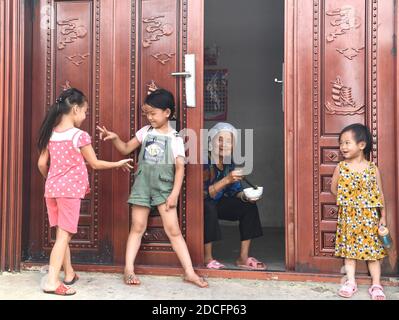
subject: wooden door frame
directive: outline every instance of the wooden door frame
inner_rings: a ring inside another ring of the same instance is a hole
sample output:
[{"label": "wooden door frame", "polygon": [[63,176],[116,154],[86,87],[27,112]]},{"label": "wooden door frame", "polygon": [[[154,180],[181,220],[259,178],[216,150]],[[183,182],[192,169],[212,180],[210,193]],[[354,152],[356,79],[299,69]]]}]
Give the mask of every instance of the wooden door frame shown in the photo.
[{"label": "wooden door frame", "polygon": [[29,58],[29,41],[25,43],[25,36],[30,34],[29,23],[30,19],[26,19],[25,14],[29,14],[30,4],[22,0],[15,1],[4,0],[0,1],[0,11],[2,24],[0,28],[0,45],[3,49],[0,56],[0,182],[0,271],[20,271],[22,244],[22,217],[24,200],[23,189],[23,175],[25,150],[24,146],[25,118],[26,112],[29,107],[29,101],[27,94],[29,90],[29,84],[25,81],[30,75],[29,68],[24,67],[30,65]]},{"label": "wooden door frame", "polygon": [[297,130],[295,118],[295,109],[298,105],[296,98],[297,90],[297,84],[294,77],[296,64],[295,57],[296,44],[295,39],[295,26],[296,20],[295,10],[298,8],[293,0],[285,0],[285,37],[284,41],[285,45],[284,64],[284,74],[283,78],[284,84],[284,108],[285,112],[284,116],[285,148],[285,243],[286,265],[286,271],[294,271],[296,259],[296,220],[297,208],[296,199],[297,187],[296,183],[297,181],[296,153],[298,150],[295,138]]},{"label": "wooden door frame", "polygon": [[[396,81],[395,86],[396,90],[395,95],[396,95],[395,108],[396,112],[395,116],[396,132],[396,148],[395,152],[396,160],[396,173],[395,177],[396,181],[396,197],[397,201],[396,208],[399,207],[399,152],[399,61],[398,57],[399,25],[399,7],[396,3],[395,9],[395,13],[394,17],[395,21],[395,48],[396,66],[395,70],[396,74]],[[399,245],[399,217],[397,213],[396,220],[396,228],[397,232],[396,243],[397,249]]]},{"label": "wooden door frame", "polygon": [[[204,0],[190,1],[187,8],[188,12],[187,44],[188,44],[187,53],[196,55],[196,108],[187,108],[187,127],[199,134],[204,127],[204,116],[203,105],[204,101],[203,92],[203,79],[204,61],[203,53],[204,51]],[[203,198],[199,196],[197,190],[202,190],[203,180],[203,169],[201,162],[202,152],[197,152],[197,164],[188,164],[186,167],[186,211],[191,217],[187,222],[187,229],[191,232],[187,232],[186,241],[194,266],[203,266],[204,244]],[[197,150],[201,150],[201,140],[198,136],[197,143]]]}]

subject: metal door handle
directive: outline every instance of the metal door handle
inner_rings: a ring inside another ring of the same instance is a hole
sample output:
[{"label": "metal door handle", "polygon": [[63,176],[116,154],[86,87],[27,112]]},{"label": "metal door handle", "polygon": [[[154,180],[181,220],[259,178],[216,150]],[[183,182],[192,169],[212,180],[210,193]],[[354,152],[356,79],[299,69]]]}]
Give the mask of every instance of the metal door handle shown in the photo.
[{"label": "metal door handle", "polygon": [[280,84],[281,84],[282,88],[281,95],[282,93],[282,111],[285,112],[284,99],[285,98],[284,96],[285,84],[284,86],[285,74],[285,64],[283,61],[282,66],[282,80],[278,80],[278,78],[275,78],[274,82]]},{"label": "metal door handle", "polygon": [[196,71],[195,54],[185,54],[185,71],[181,72],[175,72],[171,73],[172,76],[177,77],[185,77],[186,104],[186,106],[191,108],[196,107]]},{"label": "metal door handle", "polygon": [[178,77],[191,77],[191,73],[187,72],[175,72],[170,74],[173,76]]}]

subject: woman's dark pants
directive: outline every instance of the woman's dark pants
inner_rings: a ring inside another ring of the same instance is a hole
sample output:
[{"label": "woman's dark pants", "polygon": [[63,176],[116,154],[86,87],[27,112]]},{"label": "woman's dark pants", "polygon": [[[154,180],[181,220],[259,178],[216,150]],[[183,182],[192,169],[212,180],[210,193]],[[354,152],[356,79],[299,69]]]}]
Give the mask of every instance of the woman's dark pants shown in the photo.
[{"label": "woman's dark pants", "polygon": [[219,220],[239,221],[240,237],[242,241],[253,239],[263,235],[258,209],[257,205],[252,203],[244,202],[237,198],[224,197],[218,202],[207,200],[204,201],[204,240],[205,244],[216,241],[221,240],[222,238]]}]

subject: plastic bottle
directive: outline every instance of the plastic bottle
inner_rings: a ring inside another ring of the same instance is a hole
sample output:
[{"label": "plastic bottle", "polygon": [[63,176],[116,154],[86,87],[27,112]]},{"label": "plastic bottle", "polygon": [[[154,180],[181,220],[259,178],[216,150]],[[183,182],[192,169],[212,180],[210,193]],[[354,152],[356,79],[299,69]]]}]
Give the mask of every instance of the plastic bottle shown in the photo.
[{"label": "plastic bottle", "polygon": [[378,230],[379,237],[382,242],[383,246],[388,249],[392,246],[392,239],[389,233],[389,232],[388,228],[384,226],[380,226]]}]

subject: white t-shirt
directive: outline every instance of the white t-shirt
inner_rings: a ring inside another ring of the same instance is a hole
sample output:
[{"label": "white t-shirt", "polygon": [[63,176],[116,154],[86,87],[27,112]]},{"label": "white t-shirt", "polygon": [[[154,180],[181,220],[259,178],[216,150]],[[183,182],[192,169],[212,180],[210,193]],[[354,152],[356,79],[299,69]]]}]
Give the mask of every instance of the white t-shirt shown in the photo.
[{"label": "white t-shirt", "polygon": [[185,158],[185,151],[184,142],[182,138],[178,136],[176,136],[177,132],[177,131],[172,128],[171,127],[169,131],[167,134],[163,133],[160,132],[153,128],[150,130],[151,126],[147,125],[139,130],[135,135],[139,142],[142,143],[147,135],[150,133],[154,135],[165,136],[170,137],[171,139],[171,146],[174,158],[181,157]]}]

